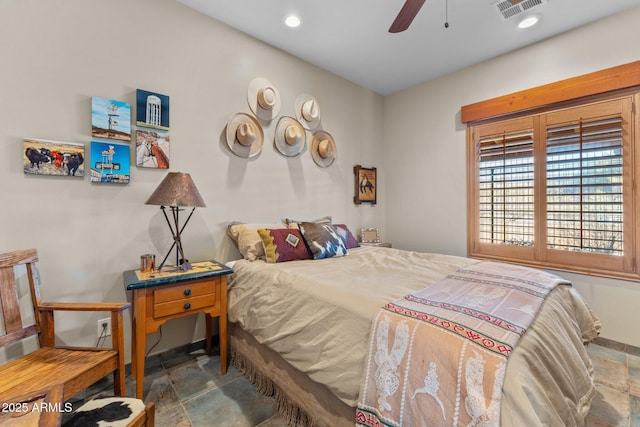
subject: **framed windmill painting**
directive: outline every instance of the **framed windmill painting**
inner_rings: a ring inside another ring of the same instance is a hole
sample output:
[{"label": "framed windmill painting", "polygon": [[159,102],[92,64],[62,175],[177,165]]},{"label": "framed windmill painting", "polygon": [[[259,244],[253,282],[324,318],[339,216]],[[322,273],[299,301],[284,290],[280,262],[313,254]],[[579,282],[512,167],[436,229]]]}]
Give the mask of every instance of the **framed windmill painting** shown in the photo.
[{"label": "framed windmill painting", "polygon": [[112,139],[128,143],[131,141],[131,109],[130,105],[122,101],[112,100],[94,96],[92,99],[92,107],[91,111],[92,119],[92,136],[98,138]]}]

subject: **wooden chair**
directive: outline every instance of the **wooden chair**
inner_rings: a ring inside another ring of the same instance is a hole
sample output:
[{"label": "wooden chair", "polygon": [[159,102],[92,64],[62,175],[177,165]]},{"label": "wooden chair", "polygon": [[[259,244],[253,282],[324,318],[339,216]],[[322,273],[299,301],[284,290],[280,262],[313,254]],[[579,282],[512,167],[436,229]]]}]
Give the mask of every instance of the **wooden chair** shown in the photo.
[{"label": "wooden chair", "polygon": [[[58,384],[46,390],[34,390],[24,395],[11,397],[9,402],[3,402],[3,406],[0,412],[0,427],[54,427],[62,425],[64,427],[81,427],[102,425],[136,427],[155,427],[155,405],[152,401],[146,404],[139,399],[124,397],[97,397],[87,402],[72,413],[67,412],[71,409],[70,403],[63,403],[63,384]],[[64,421],[63,412],[67,419]]]},{"label": "wooden chair", "polygon": [[[63,391],[63,386],[60,384],[56,384],[45,390],[33,390],[23,395],[17,396],[11,396],[10,400],[2,402],[3,406],[0,412],[0,425],[4,427],[44,427],[59,426],[62,418],[62,412],[59,405],[62,401]],[[39,407],[45,409],[40,411]]]},{"label": "wooden chair", "polygon": [[105,396],[96,398],[89,401],[73,412],[71,418],[62,424],[63,427],[81,427],[102,425],[115,426],[140,427],[154,427],[155,423],[155,405],[152,401],[146,404],[141,400],[134,398]]},{"label": "wooden chair", "polygon": [[[124,358],[123,311],[130,307],[130,303],[47,303],[41,301],[39,289],[39,275],[35,264],[38,258],[36,249],[29,249],[0,254],[0,300],[1,304],[0,335],[0,347],[6,348],[10,345],[31,336],[37,335],[39,343],[38,349],[8,362],[0,367],[0,402],[10,402],[11,397],[25,395],[34,391],[50,389],[58,385],[63,385],[63,401],[67,400],[107,375],[114,372],[114,395],[119,396],[126,396]],[[54,311],[102,311],[111,313],[112,333],[112,348],[74,347],[55,346],[54,321]],[[18,283],[25,274],[28,278],[34,322],[25,326],[19,302],[20,293]]]}]

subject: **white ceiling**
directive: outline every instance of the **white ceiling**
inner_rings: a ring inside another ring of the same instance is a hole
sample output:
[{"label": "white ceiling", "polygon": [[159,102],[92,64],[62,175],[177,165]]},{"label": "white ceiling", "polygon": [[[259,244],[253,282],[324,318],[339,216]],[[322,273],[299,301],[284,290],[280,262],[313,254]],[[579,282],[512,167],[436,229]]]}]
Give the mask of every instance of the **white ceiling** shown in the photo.
[{"label": "white ceiling", "polygon": [[[555,35],[636,6],[640,6],[640,0],[551,0],[529,10],[540,18],[538,24],[530,29],[517,29],[518,17],[506,20],[499,15],[495,6],[498,0],[427,0],[407,31],[395,35],[387,32],[405,0],[372,1],[363,0],[177,0],[182,3],[252,36],[380,94],[387,95]],[[303,24],[295,30],[284,26],[284,18],[288,13],[297,13]],[[447,14],[447,1],[449,29],[444,26]]]}]

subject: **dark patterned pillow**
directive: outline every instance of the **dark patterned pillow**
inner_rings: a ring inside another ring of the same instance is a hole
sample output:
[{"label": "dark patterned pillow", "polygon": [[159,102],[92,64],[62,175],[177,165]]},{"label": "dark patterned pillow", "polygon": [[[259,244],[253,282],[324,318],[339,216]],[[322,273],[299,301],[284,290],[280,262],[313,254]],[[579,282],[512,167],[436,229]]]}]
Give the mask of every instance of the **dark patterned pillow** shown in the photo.
[{"label": "dark patterned pillow", "polygon": [[309,249],[312,254],[314,259],[319,259],[343,256],[347,254],[347,250],[342,240],[338,235],[334,227],[328,223],[300,222],[299,228]]},{"label": "dark patterned pillow", "polygon": [[263,243],[266,257],[265,258],[267,263],[275,263],[295,260],[312,259],[310,255],[303,239],[300,231],[295,229],[259,229],[258,231]]},{"label": "dark patterned pillow", "polygon": [[333,224],[337,234],[342,240],[344,244],[346,249],[356,248],[360,246],[354,236],[345,224]]}]

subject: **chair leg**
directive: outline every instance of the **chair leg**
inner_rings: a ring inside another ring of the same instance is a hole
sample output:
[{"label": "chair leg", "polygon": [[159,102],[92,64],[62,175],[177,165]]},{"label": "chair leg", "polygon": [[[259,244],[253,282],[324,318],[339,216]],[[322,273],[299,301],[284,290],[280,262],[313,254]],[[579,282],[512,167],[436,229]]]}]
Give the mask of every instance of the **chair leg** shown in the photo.
[{"label": "chair leg", "polygon": [[114,394],[122,397],[126,396],[126,388],[124,362],[124,342],[123,319],[123,311],[111,312],[112,330],[112,348],[118,352],[118,368],[114,373]]},{"label": "chair leg", "polygon": [[122,397],[126,397],[126,390],[125,369],[118,369],[113,372],[114,378],[114,395]]},{"label": "chair leg", "polygon": [[146,422],[145,426],[148,427],[154,427],[155,423],[155,406],[154,402],[148,402],[145,409],[146,413]]}]

